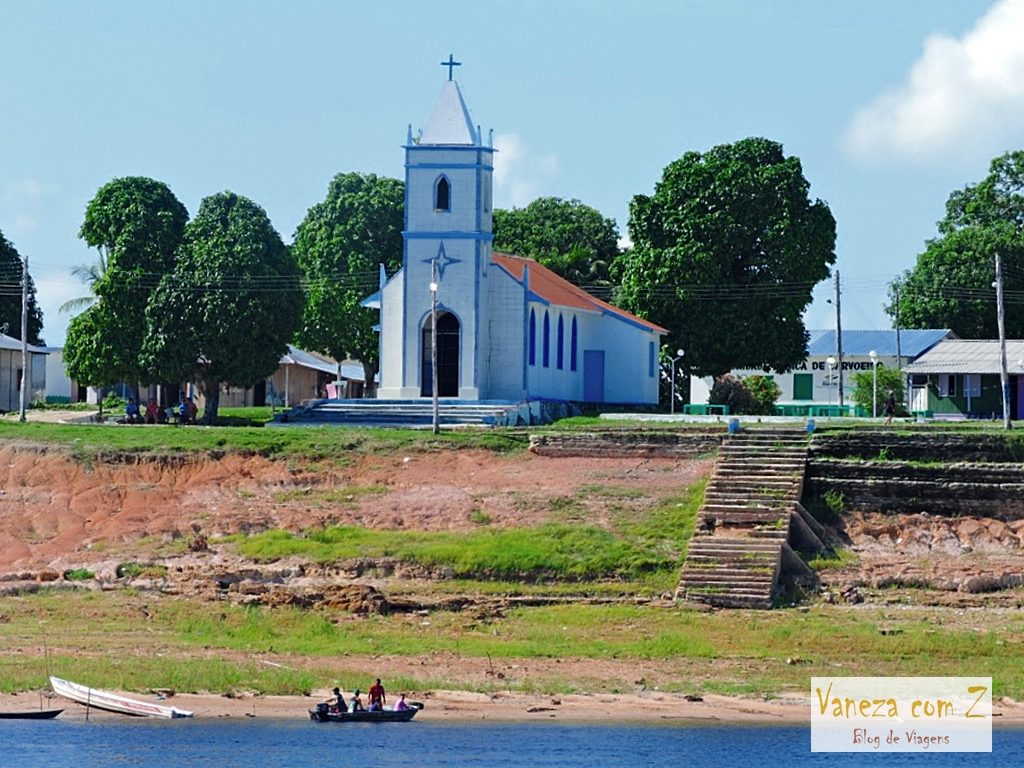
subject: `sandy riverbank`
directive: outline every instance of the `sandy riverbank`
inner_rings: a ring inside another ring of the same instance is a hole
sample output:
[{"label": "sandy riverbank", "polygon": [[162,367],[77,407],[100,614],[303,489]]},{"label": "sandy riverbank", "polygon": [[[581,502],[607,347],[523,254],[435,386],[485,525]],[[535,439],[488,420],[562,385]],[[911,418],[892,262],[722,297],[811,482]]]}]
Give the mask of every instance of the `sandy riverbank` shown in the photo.
[{"label": "sandy riverbank", "polygon": [[[790,724],[810,723],[809,698],[796,696],[765,700],[709,695],[698,701],[689,701],[680,695],[652,692],[639,695],[581,695],[549,696],[522,694],[483,694],[455,691],[412,692],[408,697],[426,704],[416,720],[439,722],[501,721],[509,722],[556,721],[589,723],[604,722],[700,721],[729,723]],[[194,711],[197,718],[305,718],[308,709],[329,696],[326,689],[313,696],[244,696],[231,698],[214,695],[179,694],[163,701],[182,709]],[[48,700],[33,692],[18,695],[0,695],[0,711],[21,711],[41,708],[65,708],[62,718],[85,719],[86,707],[58,698]],[[1004,699],[994,703],[995,724],[1024,725],[1024,703]],[[90,718],[118,718],[123,716],[92,710]]]}]

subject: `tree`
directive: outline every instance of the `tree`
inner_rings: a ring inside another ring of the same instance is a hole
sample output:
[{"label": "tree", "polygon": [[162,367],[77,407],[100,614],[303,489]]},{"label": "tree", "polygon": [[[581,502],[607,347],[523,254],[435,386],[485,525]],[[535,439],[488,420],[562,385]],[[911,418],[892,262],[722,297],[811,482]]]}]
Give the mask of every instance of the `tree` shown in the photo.
[{"label": "tree", "polygon": [[[80,322],[69,323],[64,359],[68,375],[84,384],[101,386],[119,381],[153,380],[153,371],[146,369],[141,358],[146,307],[160,278],[173,270],[176,250],[181,242],[189,213],[165,183],[145,177],[125,177],[112,180],[100,188],[87,206],[79,236],[99,252],[96,265],[75,267],[74,272],[88,282],[94,298],[84,297],[65,304],[71,310],[80,307],[101,308]],[[103,354],[103,360],[89,359],[88,354]]]},{"label": "tree", "polygon": [[[23,259],[12,243],[0,231],[0,331],[13,338],[21,339],[22,287]],[[30,274],[28,280],[27,339],[30,344],[42,345],[41,333],[43,324],[42,313],[36,301],[36,288]]]},{"label": "tree", "polygon": [[991,162],[989,174],[982,181],[951,193],[946,205],[946,215],[938,224],[939,236],[928,241],[914,266],[891,284],[888,311],[894,317],[898,308],[901,327],[913,328],[949,328],[962,338],[994,338],[998,335],[994,283],[995,278],[994,257],[999,252],[1004,265],[1006,335],[1014,339],[1024,336],[1024,231],[1024,150],[1002,154]]},{"label": "tree", "polygon": [[187,225],[173,273],[162,278],[146,309],[146,335],[143,347],[144,364],[165,381],[196,380],[207,402],[203,422],[211,424],[217,415],[221,385],[248,388],[275,372],[297,326],[303,308],[298,269],[294,258],[272,226],[264,210],[252,201],[228,191],[204,199],[195,218]]},{"label": "tree", "polygon": [[96,287],[106,273],[106,261],[104,253],[101,251],[95,263],[86,265],[80,264],[72,267],[71,274],[82,281],[89,288],[89,294],[71,299],[61,305],[58,309],[58,313],[76,313],[89,308],[97,302]]},{"label": "tree", "polygon": [[783,372],[805,359],[808,336],[801,319],[815,284],[826,278],[835,259],[835,221],[826,203],[808,198],[809,186],[797,158],[784,156],[781,144],[762,138],[750,138],[731,144],[718,146],[703,154],[691,151],[667,167],[652,196],[638,195],[631,200],[629,228],[634,247],[620,258],[622,281],[618,301],[622,306],[671,330],[668,347],[685,349],[685,370],[700,375],[720,375],[734,368],[772,368]]},{"label": "tree", "polygon": [[[883,415],[886,402],[891,391],[899,409],[904,402],[904,375],[898,368],[890,368],[880,365],[877,369],[877,386],[872,372],[867,371],[854,374],[854,391],[852,396],[855,404],[861,407],[870,414]],[[877,389],[877,398],[874,411],[872,407],[872,401]]]},{"label": "tree", "polygon": [[496,209],[493,217],[494,249],[534,259],[574,284],[587,287],[611,285],[610,270],[619,253],[619,233],[615,221],[577,200],[565,200],[554,197],[537,198],[524,208]]},{"label": "tree", "polygon": [[363,362],[366,385],[372,387],[379,365],[378,336],[373,327],[377,321],[377,312],[361,306],[361,302],[377,289],[379,265],[384,265],[389,274],[401,267],[403,253],[404,183],[399,180],[357,173],[337,174],[329,184],[326,200],[311,207],[295,233],[293,249],[307,284],[307,296],[297,340],[301,346],[327,354],[339,360],[349,357]]}]

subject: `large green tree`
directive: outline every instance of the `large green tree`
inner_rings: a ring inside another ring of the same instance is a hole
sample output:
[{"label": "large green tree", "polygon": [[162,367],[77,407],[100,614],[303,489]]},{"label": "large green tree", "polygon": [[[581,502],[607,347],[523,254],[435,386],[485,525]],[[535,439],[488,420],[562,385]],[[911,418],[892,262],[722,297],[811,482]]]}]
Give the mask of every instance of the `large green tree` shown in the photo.
[{"label": "large green tree", "polygon": [[217,416],[221,385],[247,388],[274,373],[295,331],[303,308],[297,263],[260,206],[229,191],[204,199],[196,216],[187,225],[173,273],[162,278],[146,309],[146,335],[143,348],[144,363],[166,381],[196,380],[207,402],[203,420],[210,424]]},{"label": "large green tree", "polygon": [[373,327],[377,321],[377,312],[361,306],[361,302],[378,288],[379,266],[383,264],[390,275],[401,266],[403,249],[404,183],[395,179],[357,173],[337,174],[330,182],[325,200],[313,206],[297,229],[292,247],[306,280],[306,301],[297,340],[301,346],[327,354],[339,360],[349,357],[363,362],[366,385],[371,386],[379,366],[378,336]]},{"label": "large green tree", "polygon": [[[0,231],[0,331],[9,336],[20,340],[21,336],[22,287],[23,265],[22,257],[11,242]],[[42,345],[41,333],[43,324],[42,313],[36,301],[36,289],[30,273],[28,279],[27,322],[27,339],[30,344]]]},{"label": "large green tree", "polygon": [[772,368],[783,371],[805,359],[808,336],[801,319],[815,284],[826,278],[835,259],[835,221],[826,203],[809,198],[809,182],[804,178],[799,158],[785,156],[781,144],[762,138],[749,138],[702,153],[689,152],[666,168],[652,196],[638,195],[631,200],[629,229],[634,247],[620,258],[622,280],[619,301],[624,307],[669,329],[669,347],[685,349],[684,369],[699,375],[718,375],[735,368]]},{"label": "large green tree", "polygon": [[[146,306],[159,280],[174,268],[176,250],[181,242],[189,213],[165,183],[145,177],[125,177],[112,180],[100,188],[87,206],[79,236],[99,252],[96,267],[75,267],[75,273],[88,281],[92,295],[69,303],[69,310],[88,305],[89,316],[69,323],[64,359],[69,376],[84,384],[98,386],[121,381],[151,381],[154,372],[144,366],[141,356]],[[102,361],[91,356],[103,354]]]},{"label": "large green tree", "polygon": [[946,205],[946,215],[938,224],[939,235],[927,242],[913,269],[907,271],[890,286],[889,314],[895,316],[898,308],[901,327],[913,328],[950,328],[961,338],[995,338],[998,334],[995,298],[995,253],[999,253],[1004,265],[1006,332],[1009,337],[1024,338],[1024,150],[1002,154],[991,162],[989,174],[982,181],[951,193]]},{"label": "large green tree", "polygon": [[610,270],[619,253],[619,234],[615,220],[603,216],[599,211],[576,200],[566,200],[555,197],[537,198],[524,208],[496,209],[493,216],[494,249],[534,259],[576,285],[589,287],[610,285]]}]

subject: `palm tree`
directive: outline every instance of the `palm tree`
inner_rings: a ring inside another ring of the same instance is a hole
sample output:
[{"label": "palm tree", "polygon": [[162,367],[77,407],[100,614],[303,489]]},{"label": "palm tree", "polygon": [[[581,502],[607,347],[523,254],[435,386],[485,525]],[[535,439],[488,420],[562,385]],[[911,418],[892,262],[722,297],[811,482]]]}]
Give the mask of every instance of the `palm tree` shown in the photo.
[{"label": "palm tree", "polygon": [[79,279],[89,287],[90,295],[72,299],[61,305],[58,309],[58,313],[77,313],[89,308],[96,303],[97,298],[95,292],[96,285],[104,276],[107,269],[107,259],[103,248],[98,249],[99,256],[97,262],[91,265],[77,265],[71,268],[71,274]]}]

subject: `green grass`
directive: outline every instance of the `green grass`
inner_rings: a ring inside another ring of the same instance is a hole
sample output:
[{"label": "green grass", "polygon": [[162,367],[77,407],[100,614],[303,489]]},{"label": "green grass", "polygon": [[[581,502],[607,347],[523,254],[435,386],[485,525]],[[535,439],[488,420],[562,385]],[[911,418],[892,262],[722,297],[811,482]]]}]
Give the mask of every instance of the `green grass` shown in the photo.
[{"label": "green grass", "polygon": [[[680,496],[669,497],[652,510],[618,518],[612,530],[577,523],[553,522],[529,528],[496,529],[486,528],[469,532],[380,530],[349,526],[333,526],[297,534],[276,529],[247,536],[240,534],[223,539],[234,544],[242,556],[265,562],[293,556],[323,563],[360,557],[392,558],[434,569],[449,569],[456,578],[532,581],[565,579],[575,581],[614,577],[632,579],[662,572],[661,587],[669,587],[694,529],[696,513],[703,496],[704,483],[697,484]],[[551,509],[558,518],[573,517],[584,508],[574,499],[563,499]]]},{"label": "green grass", "polygon": [[342,488],[328,489],[304,488],[287,490],[273,493],[272,497],[275,503],[281,503],[293,501],[300,501],[315,505],[326,504],[341,504],[353,502],[363,497],[378,495],[387,493],[388,489],[384,486],[378,485],[370,485],[366,486],[350,486]]},{"label": "green grass", "polygon": [[64,571],[63,575],[66,580],[71,581],[78,581],[91,580],[95,576],[93,572],[85,568],[77,568]]},{"label": "green grass", "polygon": [[613,575],[634,576],[640,573],[675,566],[674,560],[594,526],[551,523],[537,527],[499,530],[485,529],[464,533],[374,530],[350,526],[334,526],[297,535],[282,531],[270,531],[245,538],[231,537],[244,557],[263,561],[296,556],[319,562],[331,562],[358,557],[393,558],[435,569],[449,568],[456,577],[481,577],[516,580],[565,579],[579,580]]},{"label": "green grass", "polygon": [[[993,675],[996,696],[1024,696],[1024,611],[1012,608],[998,611],[916,607],[814,605],[808,610],[702,612],[638,605],[566,605],[508,609],[503,617],[481,618],[468,613],[432,610],[429,615],[399,614],[358,618],[331,611],[255,608],[121,592],[99,593],[83,591],[41,592],[5,601],[0,629],[0,690],[7,692],[37,688],[45,678],[44,637],[52,653],[53,671],[93,685],[138,690],[169,686],[181,691],[300,693],[338,681],[350,686],[361,683],[379,666],[381,653],[422,658],[424,677],[390,681],[392,689],[442,687],[486,690],[498,684],[482,683],[472,672],[439,681],[430,668],[438,653],[508,665],[531,659],[597,659],[621,663],[600,680],[579,679],[568,672],[537,679],[523,672],[499,683],[504,689],[548,691],[634,689],[636,661],[664,661],[645,670],[649,685],[671,690],[770,695],[791,691],[805,692],[813,675]],[[38,657],[24,653],[29,646],[41,649]],[[786,663],[796,656],[807,664]]]},{"label": "green grass", "polygon": [[840,569],[857,563],[859,559],[858,555],[850,550],[841,548],[831,553],[820,553],[816,555],[807,562],[808,566],[816,571],[821,571],[835,569]]},{"label": "green grass", "polygon": [[179,427],[169,426],[77,425],[36,422],[21,423],[4,419],[0,423],[0,440],[20,440],[64,446],[82,463],[92,462],[100,454],[128,453],[171,454],[241,452],[281,458],[301,458],[306,461],[331,460],[350,452],[388,454],[446,449],[472,448],[512,454],[526,449],[528,442],[525,432],[510,430],[458,430],[434,435],[428,431],[376,429],[356,429],[320,426],[286,427],[269,426],[253,427]]}]

